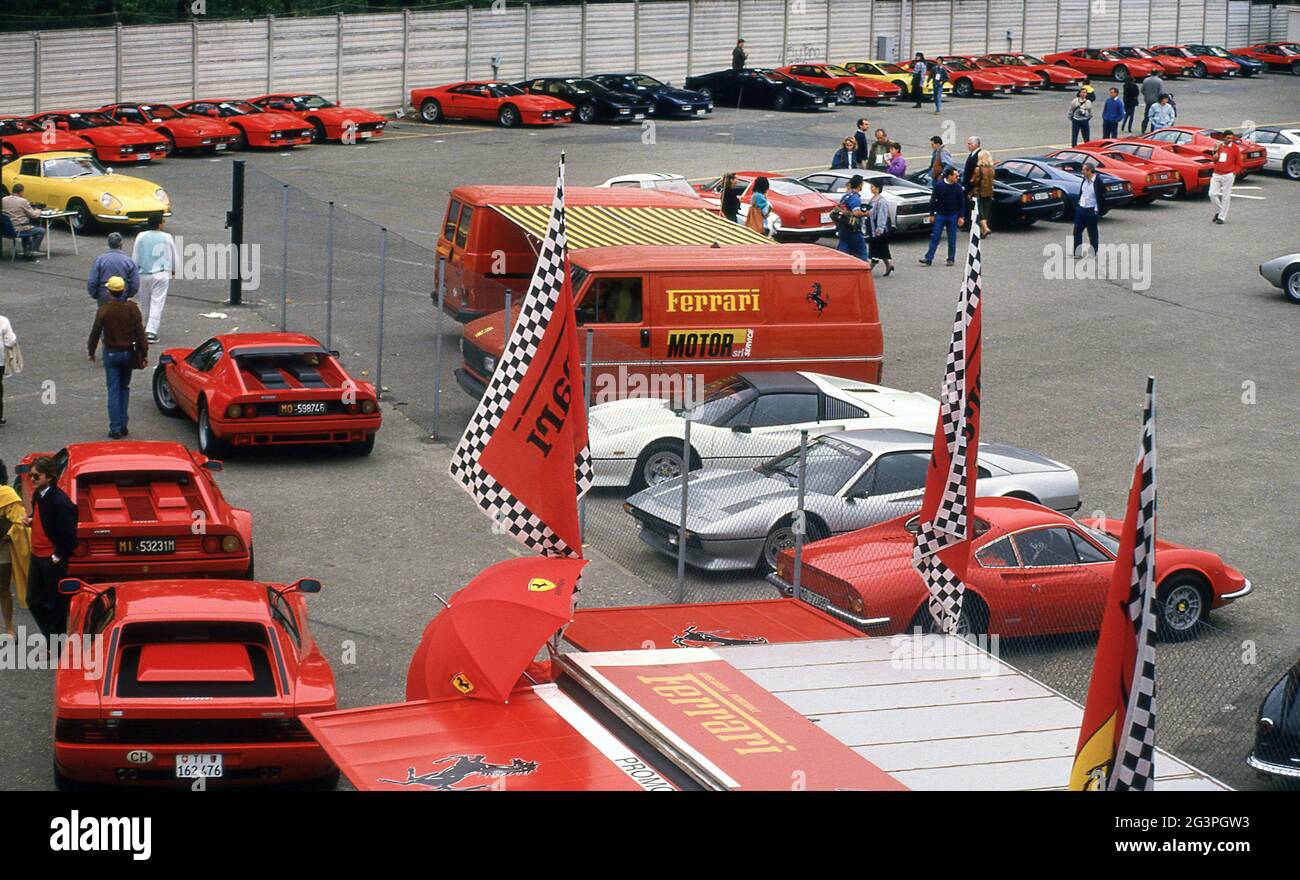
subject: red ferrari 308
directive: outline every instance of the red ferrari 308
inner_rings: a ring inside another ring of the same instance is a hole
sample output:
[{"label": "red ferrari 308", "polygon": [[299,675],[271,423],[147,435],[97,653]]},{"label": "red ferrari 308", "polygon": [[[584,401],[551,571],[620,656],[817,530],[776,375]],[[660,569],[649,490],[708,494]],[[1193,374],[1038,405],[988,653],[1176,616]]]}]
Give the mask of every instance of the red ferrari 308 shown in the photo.
[{"label": "red ferrari 308", "polygon": [[199,449],[207,456],[232,447],[307,444],[344,444],[361,455],[371,453],[382,418],[373,384],[353,379],[338,361],[337,352],[326,351],[316,339],[303,334],[274,332],[219,335],[193,348],[175,348],[164,351],[153,374],[153,396],[157,408],[167,416],[186,416],[197,421]]},{"label": "red ferrari 308", "polygon": [[61,581],[60,591],[70,596],[69,633],[56,673],[53,710],[54,780],[60,790],[90,785],[149,786],[219,787],[277,783],[304,783],[333,789],[339,771],[301,723],[302,716],[336,709],[337,701],[333,673],[310,633],[305,594],[320,591],[319,581],[303,580],[287,585],[242,581],[155,580],[90,586],[74,578]]},{"label": "red ferrari 308", "polygon": [[78,544],[69,563],[69,576],[89,580],[171,577],[253,577],[252,513],[229,505],[212,475],[222,465],[175,442],[147,441],[75,443],[56,453],[32,453],[15,468],[19,488],[30,509],[31,488],[30,465],[39,456],[52,455],[60,469],[58,485],[78,507]]},{"label": "red ferrari 308", "polygon": [[[1119,521],[1106,520],[1091,527],[1043,506],[1014,497],[979,498],[975,504],[976,527],[960,629],[971,634],[987,633],[1013,637],[1095,631],[1099,627],[1118,548]],[[912,566],[916,513],[867,528],[811,543],[804,550],[801,581],[810,603],[873,634],[895,634],[930,625],[927,587]],[[1156,556],[1156,615],[1162,637],[1173,639],[1190,637],[1210,612],[1250,593],[1251,582],[1213,553],[1158,540]],[[788,584],[792,578],[793,556],[786,550],[778,566],[778,576]]]}]

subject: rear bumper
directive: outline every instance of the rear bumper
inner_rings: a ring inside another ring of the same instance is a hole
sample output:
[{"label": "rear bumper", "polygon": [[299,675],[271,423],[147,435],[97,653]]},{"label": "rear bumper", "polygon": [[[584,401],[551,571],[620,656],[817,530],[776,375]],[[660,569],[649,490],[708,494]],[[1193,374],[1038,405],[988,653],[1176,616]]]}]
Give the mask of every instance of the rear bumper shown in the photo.
[{"label": "rear bumper", "polygon": [[[177,754],[215,753],[223,756],[223,777],[208,780],[210,785],[223,787],[272,784],[278,782],[304,782],[320,778],[332,772],[335,766],[320,745],[314,742],[158,745],[134,745],[130,743],[96,744],[70,744],[56,741],[54,745],[54,763],[57,770],[68,779],[89,784],[165,787],[189,787],[193,782],[175,777],[175,758]],[[150,752],[153,760],[139,765],[128,761],[127,754],[142,751]]]},{"label": "rear bumper", "polygon": [[297,444],[362,442],[378,431],[382,421],[381,414],[372,415],[313,417],[305,417],[293,419],[261,418],[242,420],[209,419],[214,433],[219,439],[237,446],[291,445]]},{"label": "rear bumper", "polygon": [[[816,608],[838,619],[866,632],[888,626],[891,621],[890,617],[867,618],[856,615],[846,610],[837,607],[820,594],[801,585],[799,598]],[[794,586],[774,572],[768,575],[766,580],[784,596],[794,596]]]},{"label": "rear bumper", "polygon": [[168,577],[199,578],[242,578],[248,570],[250,558],[247,553],[195,558],[176,559],[165,556],[144,556],[120,557],[115,561],[94,559],[83,561],[77,561],[85,557],[74,557],[69,566],[68,576],[90,581]]},{"label": "rear bumper", "polygon": [[465,393],[475,399],[481,398],[486,393],[487,383],[463,368],[455,368],[454,375],[457,383]]}]

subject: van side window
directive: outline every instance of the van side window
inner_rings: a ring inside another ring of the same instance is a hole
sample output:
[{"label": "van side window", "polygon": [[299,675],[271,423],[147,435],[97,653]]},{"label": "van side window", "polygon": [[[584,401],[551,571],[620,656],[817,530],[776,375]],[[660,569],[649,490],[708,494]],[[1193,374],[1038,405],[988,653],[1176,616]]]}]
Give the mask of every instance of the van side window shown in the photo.
[{"label": "van side window", "polygon": [[454,240],[458,220],[461,209],[461,203],[453,199],[449,204],[443,230],[443,238],[450,242]]},{"label": "van side window", "polygon": [[642,282],[640,277],[624,278],[598,278],[593,282],[576,311],[577,324],[641,323],[643,314],[642,297]]},{"label": "van side window", "polygon": [[460,213],[459,221],[456,232],[455,243],[456,247],[463,247],[466,245],[469,228],[472,219],[473,211],[473,207],[465,204]]}]

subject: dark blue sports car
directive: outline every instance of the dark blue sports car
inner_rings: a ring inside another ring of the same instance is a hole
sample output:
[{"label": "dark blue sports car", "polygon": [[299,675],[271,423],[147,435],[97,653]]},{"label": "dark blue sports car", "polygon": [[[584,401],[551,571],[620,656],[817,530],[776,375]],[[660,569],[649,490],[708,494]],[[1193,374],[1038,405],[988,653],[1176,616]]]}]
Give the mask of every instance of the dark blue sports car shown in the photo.
[{"label": "dark blue sports car", "polygon": [[[1044,157],[1018,157],[998,163],[996,167],[1017,173],[1043,184],[1050,184],[1063,191],[1066,205],[1065,210],[1058,219],[1065,220],[1073,219],[1074,213],[1084,181],[1082,174],[1066,170],[1062,165],[1070,164],[1069,160]],[[1098,171],[1098,176],[1102,182],[1106,209],[1110,209],[1129,203],[1133,197],[1131,184],[1117,177]]]},{"label": "dark blue sports car", "polygon": [[617,92],[634,94],[654,102],[657,116],[705,116],[713,110],[713,103],[709,97],[698,92],[677,88],[644,74],[636,73],[612,73],[593,75],[591,79]]}]

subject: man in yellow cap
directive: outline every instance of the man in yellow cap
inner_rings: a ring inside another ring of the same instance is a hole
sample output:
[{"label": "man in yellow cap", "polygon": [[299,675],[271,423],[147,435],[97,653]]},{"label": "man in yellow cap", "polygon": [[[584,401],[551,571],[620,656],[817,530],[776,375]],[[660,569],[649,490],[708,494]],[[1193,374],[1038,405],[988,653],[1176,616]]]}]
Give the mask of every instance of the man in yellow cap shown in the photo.
[{"label": "man in yellow cap", "polygon": [[129,388],[133,369],[143,369],[148,363],[148,344],[141,312],[136,304],[127,300],[127,284],[121,276],[110,276],[104,285],[110,297],[97,311],[88,342],[89,360],[93,363],[97,346],[103,341],[103,358],[108,396],[109,437],[117,440],[129,434],[128,425]]}]

